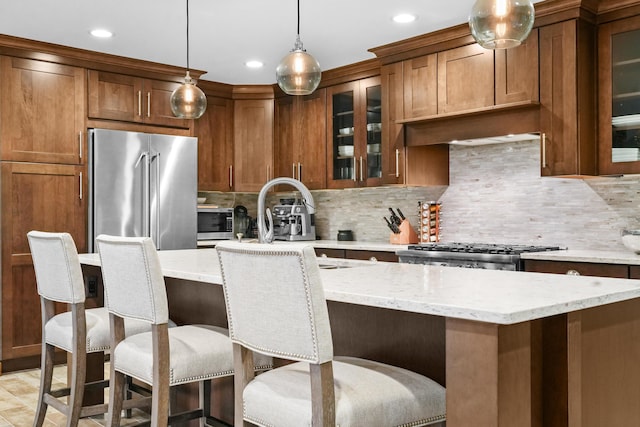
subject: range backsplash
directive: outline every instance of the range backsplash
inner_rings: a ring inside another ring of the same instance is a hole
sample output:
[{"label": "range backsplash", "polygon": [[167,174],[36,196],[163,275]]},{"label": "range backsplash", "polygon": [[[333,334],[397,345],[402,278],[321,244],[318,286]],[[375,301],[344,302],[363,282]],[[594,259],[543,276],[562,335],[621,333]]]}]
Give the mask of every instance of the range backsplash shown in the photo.
[{"label": "range backsplash", "polygon": [[[417,201],[439,200],[442,205],[441,241],[559,245],[573,249],[626,250],[620,239],[620,230],[624,228],[640,228],[640,175],[578,179],[540,177],[540,141],[530,141],[467,147],[450,145],[450,186],[406,187],[402,186],[355,189],[312,191],[316,207],[316,233],[323,239],[335,240],[339,229],[352,229],[356,240],[380,242],[388,241],[389,231],[382,217],[388,215],[388,207],[400,208],[417,228]],[[252,217],[256,215],[257,193],[229,193],[209,192],[199,194],[207,197],[207,202],[225,206],[245,205]],[[280,198],[291,197],[292,191],[270,195],[267,204],[272,205]]]}]

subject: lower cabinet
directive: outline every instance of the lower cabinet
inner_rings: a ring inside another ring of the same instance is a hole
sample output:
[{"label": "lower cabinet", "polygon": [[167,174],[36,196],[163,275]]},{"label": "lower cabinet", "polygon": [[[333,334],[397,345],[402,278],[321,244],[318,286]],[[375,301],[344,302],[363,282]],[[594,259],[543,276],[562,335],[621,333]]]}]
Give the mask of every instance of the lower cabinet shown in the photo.
[{"label": "lower cabinet", "polygon": [[[576,274],[590,276],[621,278],[629,278],[630,274],[630,268],[628,265],[616,264],[607,264],[558,261],[536,260],[525,260],[525,271],[532,272],[536,272],[562,274]],[[637,278],[640,278],[640,267],[636,267]]]},{"label": "lower cabinet", "polygon": [[629,269],[629,278],[632,279],[640,279],[640,266],[630,266]]},{"label": "lower cabinet", "polygon": [[315,248],[316,255],[320,257],[339,258],[362,260],[380,261],[389,262],[398,262],[398,257],[394,252],[382,251],[357,250],[345,249],[323,248]]},{"label": "lower cabinet", "polygon": [[[41,326],[40,303],[30,251],[26,235],[28,231],[35,229],[45,231],[66,231],[72,235],[80,252],[86,251],[86,205],[83,191],[84,186],[83,166],[2,162],[0,168],[2,216],[1,220],[2,240],[1,247],[2,255],[1,259],[2,349],[1,359],[4,370],[9,370],[11,363],[6,360],[25,358],[33,355],[34,366],[38,366],[41,340]],[[67,308],[61,303],[58,311],[63,311]]]}]

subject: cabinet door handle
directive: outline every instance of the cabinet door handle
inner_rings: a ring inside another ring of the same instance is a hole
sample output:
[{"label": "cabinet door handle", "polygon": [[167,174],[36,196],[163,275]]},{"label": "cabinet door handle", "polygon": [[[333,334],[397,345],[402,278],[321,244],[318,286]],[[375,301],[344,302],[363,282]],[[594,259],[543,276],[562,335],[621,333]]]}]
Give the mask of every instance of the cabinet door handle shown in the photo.
[{"label": "cabinet door handle", "polygon": [[295,179],[296,179],[296,170],[295,163],[292,163],[292,178]]},{"label": "cabinet door handle", "polygon": [[81,131],[79,131],[79,158],[82,159],[83,157],[83,132]]},{"label": "cabinet door handle", "polygon": [[396,149],[395,152],[395,177],[398,178],[399,176],[399,149]]},{"label": "cabinet door handle", "polygon": [[270,167],[268,164],[266,171],[266,181],[268,182],[270,179]]},{"label": "cabinet door handle", "polygon": [[363,180],[363,158],[364,157],[360,156],[360,182],[364,181]]},{"label": "cabinet door handle", "polygon": [[357,182],[357,173],[356,160],[355,155],[352,159],[353,177],[353,181],[356,182]]},{"label": "cabinet door handle", "polygon": [[83,174],[81,171],[79,174],[79,199],[82,200],[83,198]]},{"label": "cabinet door handle", "polygon": [[542,166],[543,168],[547,167],[546,154],[546,133],[542,133]]},{"label": "cabinet door handle", "polygon": [[141,117],[142,115],[142,94],[140,90],[138,92],[138,116]]},{"label": "cabinet door handle", "polygon": [[302,181],[302,166],[300,162],[298,162],[298,180]]},{"label": "cabinet door handle", "polygon": [[151,94],[149,91],[147,94],[147,117],[150,118],[151,116]]},{"label": "cabinet door handle", "polygon": [[233,186],[233,165],[230,165],[229,168],[229,188],[232,188]]}]

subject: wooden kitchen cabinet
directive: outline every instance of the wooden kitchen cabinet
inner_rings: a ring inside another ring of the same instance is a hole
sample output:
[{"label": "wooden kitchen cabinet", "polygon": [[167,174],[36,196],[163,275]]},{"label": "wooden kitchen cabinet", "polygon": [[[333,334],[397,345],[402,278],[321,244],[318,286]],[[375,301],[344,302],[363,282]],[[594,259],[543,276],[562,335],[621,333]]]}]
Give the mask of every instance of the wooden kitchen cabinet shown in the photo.
[{"label": "wooden kitchen cabinet", "polygon": [[576,274],[590,276],[620,278],[629,278],[629,266],[618,264],[611,264],[589,263],[561,261],[535,260],[525,260],[525,271],[534,272],[562,274]]},{"label": "wooden kitchen cabinet", "polygon": [[540,112],[541,150],[541,173],[545,176],[568,175],[591,175],[596,173],[596,140],[595,93],[594,46],[595,41],[594,30],[591,25],[577,20],[570,20],[539,28],[540,70]]},{"label": "wooden kitchen cabinet", "polygon": [[629,278],[632,279],[640,279],[640,266],[634,265],[629,267]]},{"label": "wooden kitchen cabinet", "polygon": [[517,48],[495,50],[495,104],[500,105],[539,100],[539,48],[538,29],[533,29],[525,41]]},{"label": "wooden kitchen cabinet", "polygon": [[2,160],[48,163],[79,164],[83,162],[83,140],[85,113],[85,71],[81,68],[41,61],[5,56],[1,56],[0,62],[0,143]]},{"label": "wooden kitchen cabinet", "polygon": [[175,118],[170,107],[170,97],[173,92],[181,83],[152,79],[148,79],[127,75],[94,70],[88,70],[88,117],[94,119],[101,119],[148,124],[181,128],[190,128],[192,120]]},{"label": "wooden kitchen cabinet", "polygon": [[380,76],[376,76],[327,88],[327,188],[344,188],[364,186],[374,186],[382,184],[382,125],[382,93]]},{"label": "wooden kitchen cabinet", "polygon": [[640,52],[637,48],[640,44],[640,15],[631,18],[610,22],[600,26],[598,35],[599,107],[598,164],[599,174],[631,174],[640,173]]},{"label": "wooden kitchen cabinet", "polygon": [[308,96],[287,96],[276,99],[275,104],[275,129],[274,152],[276,176],[290,177],[300,180],[310,189],[322,189],[326,188],[326,93],[326,89],[320,89]]},{"label": "wooden kitchen cabinet", "polygon": [[405,184],[405,153],[404,126],[396,121],[404,117],[404,78],[403,73],[405,65],[401,62],[381,66],[382,136],[381,146],[382,178],[383,184]]},{"label": "wooden kitchen cabinet", "polygon": [[198,190],[203,191],[232,191],[234,187],[233,176],[233,100],[220,97],[207,96],[207,109],[202,117],[194,121],[194,134],[198,139]]},{"label": "wooden kitchen cabinet", "polygon": [[259,191],[267,181],[274,178],[273,157],[273,133],[274,99],[235,99],[234,107],[234,191]]},{"label": "wooden kitchen cabinet", "polygon": [[400,118],[408,119],[436,115],[438,111],[438,58],[436,53],[410,59],[403,61],[403,97],[404,109],[403,114]]},{"label": "wooden kitchen cabinet", "polygon": [[[78,165],[64,165],[4,162],[0,167],[2,215],[1,223],[2,237],[1,249],[2,277],[2,361],[6,370],[10,362],[6,361],[40,354],[41,344],[41,326],[40,301],[37,291],[32,261],[26,235],[28,231],[35,229],[44,231],[69,232],[75,240],[79,252],[86,251],[86,205],[81,182],[83,167]],[[61,305],[60,311],[67,309]]]},{"label": "wooden kitchen cabinet", "polygon": [[437,114],[444,114],[486,107],[494,105],[494,55],[492,50],[487,50],[476,44],[472,44],[437,53],[437,85],[438,89],[437,96]]},{"label": "wooden kitchen cabinet", "polygon": [[348,259],[393,262],[398,262],[398,257],[395,252],[383,251],[359,250],[346,249],[328,248],[315,248],[315,252],[317,257],[342,258]]}]

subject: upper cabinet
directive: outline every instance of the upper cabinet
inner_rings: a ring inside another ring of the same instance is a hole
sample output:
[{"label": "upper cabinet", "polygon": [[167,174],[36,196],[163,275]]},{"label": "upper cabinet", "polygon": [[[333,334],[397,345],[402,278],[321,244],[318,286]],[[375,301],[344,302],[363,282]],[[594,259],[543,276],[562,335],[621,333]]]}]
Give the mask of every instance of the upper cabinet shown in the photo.
[{"label": "upper cabinet", "polygon": [[598,44],[599,52],[599,106],[600,110],[599,131],[599,174],[640,173],[640,16],[604,24],[600,27]]},{"label": "upper cabinet", "polygon": [[595,46],[595,32],[591,25],[578,20],[569,20],[539,28],[540,60],[540,113],[541,151],[541,174],[547,176],[570,175],[592,175],[596,173],[595,167],[596,161],[595,82],[594,58]]},{"label": "upper cabinet", "polygon": [[327,89],[327,187],[332,188],[342,188],[375,185],[380,185],[382,181],[382,93],[380,77],[373,77],[339,85],[333,86]]},{"label": "upper cabinet", "polygon": [[230,191],[234,189],[233,160],[233,100],[221,97],[207,96],[207,108],[203,116],[194,121],[194,134],[198,139],[198,189],[202,191]]},{"label": "upper cabinet", "polygon": [[0,62],[0,141],[2,160],[48,163],[71,164],[81,164],[83,160],[83,134],[85,115],[85,69],[47,62],[14,57],[2,56]]},{"label": "upper cabinet", "polygon": [[409,59],[403,61],[403,69],[404,83],[403,92],[404,114],[403,118],[407,122],[436,119],[440,116],[451,116],[505,105],[538,101],[538,37],[537,30],[533,30],[527,40],[519,47],[506,50],[487,50],[476,44],[471,44]]},{"label": "upper cabinet", "polygon": [[189,129],[192,121],[176,118],[173,114],[170,107],[170,97],[172,93],[180,84],[175,82],[141,78],[128,75],[92,70],[88,70],[88,118],[113,120]]},{"label": "upper cabinet", "polygon": [[235,99],[234,104],[234,169],[233,173],[234,179],[234,191],[260,191],[266,182],[274,178],[273,157],[273,137],[274,99]]},{"label": "upper cabinet", "polygon": [[305,96],[287,96],[276,99],[275,106],[275,138],[274,145],[276,176],[290,177],[302,181],[308,189],[321,189],[326,188],[326,89],[318,89],[313,94]]},{"label": "upper cabinet", "polygon": [[457,112],[490,106],[494,105],[494,52],[483,48],[477,44],[468,45],[437,53],[438,69],[437,77],[438,97],[438,113],[443,114]]}]

